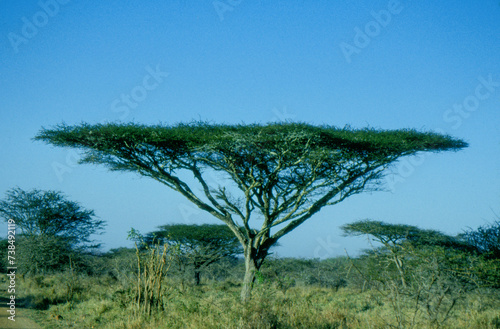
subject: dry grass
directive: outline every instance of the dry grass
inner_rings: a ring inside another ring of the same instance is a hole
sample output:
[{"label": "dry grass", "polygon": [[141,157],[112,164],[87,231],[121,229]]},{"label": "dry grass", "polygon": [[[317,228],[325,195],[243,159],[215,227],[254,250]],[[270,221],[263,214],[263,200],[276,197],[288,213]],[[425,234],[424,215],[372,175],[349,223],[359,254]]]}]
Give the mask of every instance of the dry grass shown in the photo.
[{"label": "dry grass", "polygon": [[[350,288],[333,289],[297,286],[289,289],[284,293],[272,284],[258,284],[254,290],[252,299],[248,304],[242,305],[239,299],[239,285],[233,282],[215,283],[198,287],[189,286],[181,290],[176,288],[175,282],[165,281],[167,289],[163,302],[166,307],[162,312],[155,311],[149,316],[138,314],[134,300],[133,289],[108,278],[93,278],[79,275],[77,282],[68,273],[55,276],[30,278],[21,281],[22,291],[19,297],[25,297],[32,316],[43,328],[97,328],[112,329],[212,328],[258,329],[263,328],[396,328],[396,321],[390,304],[374,291],[361,292]],[[456,308],[451,319],[442,328],[494,329],[500,327],[500,298],[497,292],[472,293]],[[420,312],[416,328],[432,328],[426,321],[425,312]],[[70,301],[65,299],[68,289],[72,289],[74,293]]]}]

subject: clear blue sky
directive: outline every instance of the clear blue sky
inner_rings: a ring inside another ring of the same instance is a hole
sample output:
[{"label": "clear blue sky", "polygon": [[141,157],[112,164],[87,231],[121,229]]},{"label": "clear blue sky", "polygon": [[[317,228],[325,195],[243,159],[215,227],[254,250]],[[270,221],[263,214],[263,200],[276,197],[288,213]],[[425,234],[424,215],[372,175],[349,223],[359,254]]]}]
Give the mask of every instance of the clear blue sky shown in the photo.
[{"label": "clear blue sky", "polygon": [[[76,153],[30,140],[42,128],[64,122],[68,124],[130,121],[149,124],[187,122],[200,119],[220,123],[264,123],[281,120],[295,120],[318,124],[389,129],[413,128],[443,132],[470,142],[470,147],[457,153],[428,154],[424,157],[404,159],[384,182],[387,191],[355,196],[340,205],[325,209],[286,237],[276,251],[280,256],[325,257],[343,254],[345,248],[352,253],[367,246],[363,239],[341,237],[338,227],[342,224],[365,218],[416,225],[455,234],[468,227],[476,227],[500,214],[500,6],[499,0],[469,1],[264,1],[235,0],[205,1],[110,1],[42,0],[38,1],[4,2],[0,5],[0,146],[0,196],[13,187],[59,190],[108,222],[106,233],[99,238],[106,248],[132,245],[126,239],[127,231],[133,227],[145,233],[164,223],[212,223],[213,219],[193,207],[174,192],[156,182],[132,174],[110,173],[103,167],[75,165]],[[5,236],[6,224],[0,231]]]}]

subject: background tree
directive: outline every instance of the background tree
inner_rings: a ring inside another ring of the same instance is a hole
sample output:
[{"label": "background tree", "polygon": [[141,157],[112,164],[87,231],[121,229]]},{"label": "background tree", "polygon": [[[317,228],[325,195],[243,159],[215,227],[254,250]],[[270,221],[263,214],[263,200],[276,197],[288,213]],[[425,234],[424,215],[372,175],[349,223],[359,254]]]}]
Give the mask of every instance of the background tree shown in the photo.
[{"label": "background tree", "polygon": [[500,289],[500,221],[498,219],[493,222],[485,225],[479,226],[476,230],[469,229],[464,233],[459,236],[467,243],[474,247],[483,260],[481,263],[482,269],[478,276],[483,282]]},{"label": "background tree", "polygon": [[19,188],[14,188],[6,192],[6,198],[0,201],[0,216],[6,221],[11,218],[15,220],[18,236],[16,240],[18,248],[23,251],[18,253],[18,261],[22,264],[21,271],[30,272],[41,272],[58,269],[77,257],[82,252],[99,246],[91,244],[90,236],[101,231],[104,225],[103,221],[96,218],[93,211],[82,208],[78,203],[67,200],[61,192],[34,189],[30,191],[25,191]]},{"label": "background tree", "polygon": [[179,247],[181,261],[186,265],[192,266],[194,275],[194,280],[196,285],[200,284],[202,269],[226,257],[233,257],[242,254],[242,249],[238,240],[231,230],[226,225],[206,224],[200,225],[174,224],[160,226],[157,230],[146,235],[145,243],[152,244],[158,242],[161,244],[167,243]]},{"label": "background tree", "polygon": [[[393,307],[394,313],[398,327],[405,328],[420,327],[422,325],[415,322],[420,312],[426,314],[429,324],[438,327],[447,321],[458,302],[463,299],[467,290],[477,288],[482,284],[478,280],[478,276],[483,269],[482,260],[475,254],[476,248],[465,243],[457,237],[452,237],[437,231],[421,229],[415,226],[400,224],[390,224],[379,221],[364,220],[341,226],[345,235],[354,236],[368,235],[382,246],[368,252],[357,262],[365,265],[364,270],[355,265],[365,278],[377,288]],[[405,307],[409,308],[413,312],[403,311]]]},{"label": "background tree", "polygon": [[399,274],[402,286],[406,286],[408,271],[405,265],[404,260],[409,254],[411,250],[428,246],[438,246],[457,250],[461,250],[471,252],[475,251],[475,248],[457,238],[449,236],[437,231],[421,229],[415,226],[402,224],[390,224],[379,221],[367,220],[363,220],[341,226],[345,236],[357,236],[366,235],[371,237],[375,242],[380,243],[383,247],[378,253],[386,253],[388,259],[390,259]]},{"label": "background tree", "polygon": [[[52,129],[42,129],[35,138],[57,146],[76,147],[85,151],[81,163],[106,164],[111,170],[132,171],[152,178],[180,193],[201,209],[211,214],[226,224],[236,236],[243,247],[246,267],[241,296],[244,301],[249,299],[256,272],[261,266],[270,249],[280,238],[294,230],[325,206],[337,204],[352,195],[376,188],[384,170],[400,157],[413,155],[421,151],[432,151],[457,150],[467,146],[466,142],[435,133],[424,133],[411,130],[398,130],[352,129],[348,127],[341,129],[329,126],[317,126],[301,123],[280,123],[264,125],[214,125],[203,123],[195,123],[170,126],[147,126],[136,124],[83,124],[75,126],[60,125]],[[226,186],[210,186],[205,175],[214,172],[222,174],[232,182]],[[184,180],[186,170],[194,176],[194,182]],[[256,226],[255,219],[261,220]]]},{"label": "background tree", "polygon": [[479,252],[489,258],[494,259],[500,259],[500,220],[496,220],[489,224],[483,225],[474,230],[469,228],[465,233],[461,235],[463,239],[473,246],[477,248]]},{"label": "background tree", "polygon": [[7,273],[7,269],[8,265],[7,264],[8,256],[8,252],[9,240],[7,239],[0,239],[0,260],[1,258],[0,265],[0,273]]}]

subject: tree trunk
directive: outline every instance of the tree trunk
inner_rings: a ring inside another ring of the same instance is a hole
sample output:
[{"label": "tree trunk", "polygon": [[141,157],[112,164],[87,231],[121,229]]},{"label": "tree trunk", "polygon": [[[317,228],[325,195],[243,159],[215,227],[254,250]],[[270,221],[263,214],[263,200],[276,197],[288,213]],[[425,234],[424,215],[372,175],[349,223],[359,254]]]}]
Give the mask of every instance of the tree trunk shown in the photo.
[{"label": "tree trunk", "polygon": [[256,272],[258,271],[255,260],[253,259],[252,255],[247,255],[245,251],[245,274],[241,294],[241,301],[244,303],[248,302],[251,296],[251,293],[255,279]]},{"label": "tree trunk", "polygon": [[406,284],[405,275],[403,267],[403,264],[400,258],[398,258],[395,254],[394,257],[394,262],[397,268],[400,275],[401,281],[403,287],[406,288],[407,285]]},{"label": "tree trunk", "polygon": [[245,266],[245,274],[241,294],[241,299],[243,303],[248,302],[251,296],[251,292],[254,284],[257,271],[259,270],[264,260],[268,254],[269,246],[273,244],[263,246],[262,244],[257,248],[253,247],[254,243],[252,240],[247,246],[244,246]]},{"label": "tree trunk", "polygon": [[198,286],[200,285],[201,278],[201,274],[199,269],[195,269],[194,273],[195,285]]}]

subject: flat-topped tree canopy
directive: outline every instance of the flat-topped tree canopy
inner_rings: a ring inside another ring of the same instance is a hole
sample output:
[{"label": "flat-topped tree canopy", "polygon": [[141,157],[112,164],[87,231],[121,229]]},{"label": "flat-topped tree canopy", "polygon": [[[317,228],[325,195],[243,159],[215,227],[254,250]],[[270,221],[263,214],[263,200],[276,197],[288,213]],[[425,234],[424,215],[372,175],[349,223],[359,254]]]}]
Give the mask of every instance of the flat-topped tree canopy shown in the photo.
[{"label": "flat-topped tree canopy", "polygon": [[58,125],[53,129],[42,129],[35,139],[45,141],[58,146],[77,147],[107,152],[121,146],[146,145],[164,150],[165,154],[173,152],[179,156],[201,152],[219,153],[232,152],[241,153],[250,147],[252,152],[281,150],[293,147],[300,149],[307,145],[310,149],[326,151],[349,150],[372,152],[382,155],[396,154],[401,155],[423,151],[457,150],[467,146],[465,142],[451,137],[431,132],[419,132],[413,129],[381,130],[371,128],[353,129],[348,126],[340,128],[325,125],[317,126],[304,123],[284,123],[237,125],[210,124],[202,122],[195,122],[190,124],[164,125],[149,126],[131,123],[125,124],[108,123],[91,125],[85,123],[76,126]]},{"label": "flat-topped tree canopy", "polygon": [[476,248],[456,237],[450,236],[438,231],[429,229],[422,229],[412,225],[400,224],[391,224],[380,221],[372,220],[362,220],[340,226],[344,232],[344,236],[356,236],[369,235],[373,236],[375,240],[383,244],[386,248],[397,249],[405,245],[412,245],[413,247],[434,246],[446,247],[452,249],[474,252]]},{"label": "flat-topped tree canopy", "polygon": [[[106,164],[111,170],[134,171],[159,181],[182,194],[197,206],[218,218],[228,225],[245,249],[245,258],[256,260],[255,267],[259,268],[269,249],[277,240],[297,227],[325,206],[339,203],[349,196],[371,189],[376,189],[384,170],[402,156],[412,155],[422,151],[435,152],[450,150],[458,150],[467,146],[464,141],[432,132],[420,132],[410,129],[392,130],[340,128],[325,125],[319,126],[303,123],[281,123],[240,125],[213,124],[195,122],[188,124],[147,126],[133,123],[125,124],[83,124],[75,126],[59,125],[52,129],[42,129],[35,138],[58,146],[75,147],[83,150],[82,163]],[[230,191],[222,186],[209,186],[203,176],[208,169],[227,174],[238,188]],[[202,192],[195,192],[177,174],[183,170],[192,172],[196,181],[202,186]],[[263,220],[260,230],[253,229],[249,223],[252,213]],[[277,230],[271,234],[273,226]]]},{"label": "flat-topped tree canopy", "polygon": [[[85,150],[81,163],[101,163],[113,170],[134,171],[153,178],[184,194],[193,201],[194,193],[176,177],[176,171],[183,169],[192,171],[211,197],[211,205],[202,205],[205,210],[225,216],[229,213],[237,213],[246,223],[250,217],[230,201],[229,193],[222,187],[215,192],[210,190],[202,178],[203,169],[209,168],[229,174],[236,184],[250,199],[247,209],[258,208],[272,227],[305,213],[303,208],[312,204],[311,196],[331,192],[340,199],[368,188],[367,182],[374,183],[381,175],[381,171],[401,156],[411,155],[421,151],[457,150],[466,146],[466,142],[432,132],[419,132],[407,129],[390,130],[339,128],[328,126],[315,126],[303,123],[279,123],[264,125],[219,125],[198,122],[189,124],[147,126],[136,124],[83,124],[76,126],[59,125],[52,129],[43,129],[35,139],[45,141],[55,145],[79,148]],[[323,200],[324,205],[328,204],[332,200]]]}]

